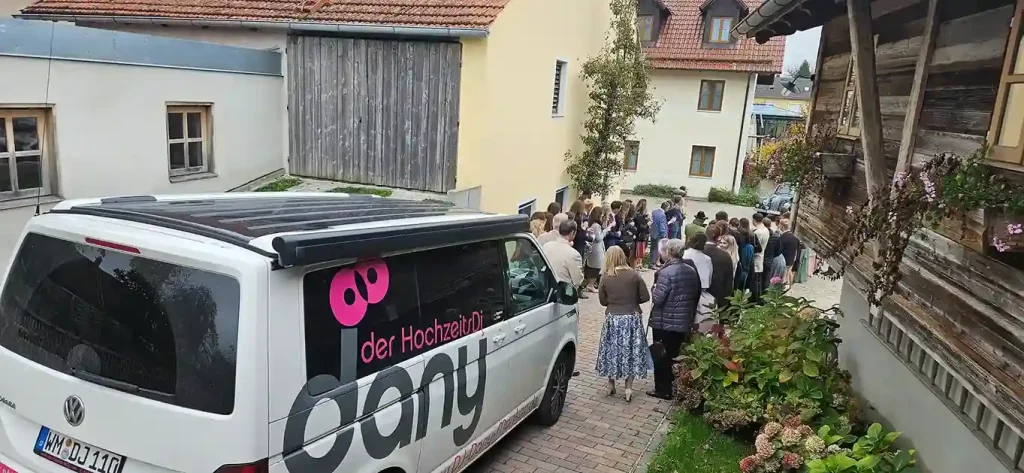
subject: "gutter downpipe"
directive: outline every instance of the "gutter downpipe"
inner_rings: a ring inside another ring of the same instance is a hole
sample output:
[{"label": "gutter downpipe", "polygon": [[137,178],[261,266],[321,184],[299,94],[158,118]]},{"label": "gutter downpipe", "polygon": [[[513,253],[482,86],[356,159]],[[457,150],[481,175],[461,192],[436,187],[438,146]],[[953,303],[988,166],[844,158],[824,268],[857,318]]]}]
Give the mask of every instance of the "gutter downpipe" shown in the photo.
[{"label": "gutter downpipe", "polygon": [[203,27],[248,28],[282,30],[289,32],[305,32],[309,33],[320,32],[397,36],[415,36],[461,38],[477,38],[486,37],[489,32],[485,29],[412,26],[394,26],[361,24],[277,21],[216,20],[212,19],[181,19],[154,17],[68,15],[49,14],[18,14],[13,17],[26,20],[58,21],[90,23],[143,24]]},{"label": "gutter downpipe", "polygon": [[742,146],[746,128],[748,124],[747,119],[748,102],[753,101],[750,92],[751,78],[757,73],[750,73],[748,76],[743,112],[741,116],[740,130],[738,139],[736,164],[734,170],[732,184],[730,190],[736,192],[736,186],[737,176],[742,162],[741,157]]}]

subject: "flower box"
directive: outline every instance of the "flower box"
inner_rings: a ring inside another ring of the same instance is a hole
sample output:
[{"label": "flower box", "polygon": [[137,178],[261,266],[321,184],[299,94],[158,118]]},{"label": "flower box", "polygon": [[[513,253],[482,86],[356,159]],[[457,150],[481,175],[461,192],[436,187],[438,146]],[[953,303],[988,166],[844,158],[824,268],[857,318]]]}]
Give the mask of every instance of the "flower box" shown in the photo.
[{"label": "flower box", "polygon": [[1024,216],[1007,214],[998,209],[989,209],[985,211],[987,224],[988,244],[994,247],[998,252],[1024,252]]},{"label": "flower box", "polygon": [[854,176],[856,165],[856,155],[844,153],[817,153],[817,156],[820,161],[823,176],[827,179],[839,179],[850,178]]}]

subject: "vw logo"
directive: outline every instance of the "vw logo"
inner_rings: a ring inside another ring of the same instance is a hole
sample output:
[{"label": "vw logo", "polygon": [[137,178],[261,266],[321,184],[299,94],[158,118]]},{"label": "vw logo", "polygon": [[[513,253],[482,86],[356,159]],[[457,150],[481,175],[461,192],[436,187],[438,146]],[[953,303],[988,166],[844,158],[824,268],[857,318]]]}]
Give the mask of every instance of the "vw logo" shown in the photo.
[{"label": "vw logo", "polygon": [[78,426],[82,424],[85,415],[83,402],[76,396],[69,396],[64,403],[63,411],[66,421],[72,426]]}]

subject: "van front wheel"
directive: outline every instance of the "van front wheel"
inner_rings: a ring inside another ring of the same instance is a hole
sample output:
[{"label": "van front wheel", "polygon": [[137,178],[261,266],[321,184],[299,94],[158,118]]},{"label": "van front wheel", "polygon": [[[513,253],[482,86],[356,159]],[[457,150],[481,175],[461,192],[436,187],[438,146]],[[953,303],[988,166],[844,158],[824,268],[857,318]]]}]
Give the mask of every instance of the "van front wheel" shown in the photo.
[{"label": "van front wheel", "polygon": [[546,426],[554,425],[559,419],[565,404],[568,387],[568,383],[574,368],[574,358],[569,352],[562,352],[556,360],[549,377],[542,401],[536,415],[537,423]]}]

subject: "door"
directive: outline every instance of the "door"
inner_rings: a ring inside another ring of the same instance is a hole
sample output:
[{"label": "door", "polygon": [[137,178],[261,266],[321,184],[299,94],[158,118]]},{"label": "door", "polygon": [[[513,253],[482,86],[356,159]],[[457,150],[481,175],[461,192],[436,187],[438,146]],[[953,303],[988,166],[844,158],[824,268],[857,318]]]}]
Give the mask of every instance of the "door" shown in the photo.
[{"label": "door", "polygon": [[514,396],[516,405],[523,403],[532,395],[544,388],[548,369],[558,340],[552,324],[557,319],[556,306],[551,300],[552,291],[555,287],[554,278],[540,250],[532,239],[522,237],[508,240],[504,243],[509,300],[508,327],[509,347],[513,353],[509,366],[510,372],[509,394]]},{"label": "door", "polygon": [[[476,439],[513,409],[512,397],[508,396],[510,351],[505,308],[503,258],[499,241],[488,241],[431,250],[420,254],[417,260],[417,284],[425,326],[433,328],[435,336],[452,341],[425,354],[424,388],[420,395],[420,416],[417,420],[416,438],[423,441],[418,472],[430,472],[457,454],[464,458]],[[442,327],[440,336],[436,327]]]}]

